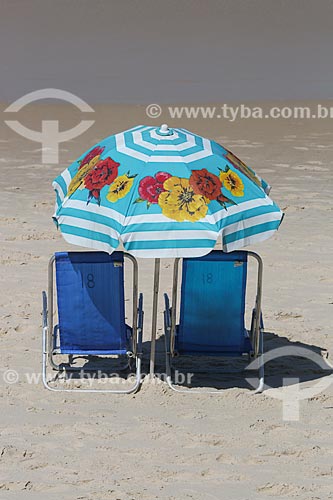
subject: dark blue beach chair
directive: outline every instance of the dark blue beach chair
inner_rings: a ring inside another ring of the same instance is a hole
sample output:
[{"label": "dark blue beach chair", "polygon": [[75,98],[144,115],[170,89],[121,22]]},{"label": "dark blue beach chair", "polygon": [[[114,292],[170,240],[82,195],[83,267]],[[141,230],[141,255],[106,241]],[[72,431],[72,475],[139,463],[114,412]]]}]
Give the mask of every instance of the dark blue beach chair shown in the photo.
[{"label": "dark blue beach chair", "polygon": [[[182,263],[182,269],[179,320],[177,325],[177,307],[178,273],[180,259],[175,259],[172,299],[172,308],[168,297],[165,293],[165,310],[164,315],[166,350],[166,364],[167,380],[170,387],[176,391],[185,392],[190,391],[172,383],[171,371],[173,359],[178,356],[230,356],[234,357],[246,355],[250,358],[257,358],[263,351],[263,328],[261,312],[262,277],[262,260],[256,253],[248,251],[237,251],[226,253],[219,251],[212,251],[209,255],[197,258],[183,258]],[[247,331],[245,327],[245,309],[248,257],[256,259],[258,265],[256,301],[252,314],[251,330]],[[262,392],[264,384],[264,371],[263,364],[259,362],[259,384],[256,392]],[[195,392],[194,388],[189,392]]]},{"label": "dark blue beach chair", "polygon": [[[101,389],[105,392],[132,393],[138,389],[141,379],[141,360],[143,317],[143,297],[138,295],[138,266],[135,258],[122,252],[115,252],[110,255],[103,252],[58,252],[50,259],[48,279],[48,297],[43,291],[43,383],[50,390],[62,390],[49,385],[47,378],[47,364],[56,370],[85,370],[72,365],[75,357],[107,356],[126,357],[129,367],[131,359],[135,359],[136,365],[135,383],[130,388],[114,389]],[[128,326],[125,321],[124,266],[125,258],[133,263],[133,302],[132,325]],[[55,268],[58,323],[53,327],[54,267]],[[57,364],[54,358],[58,355],[68,355],[68,363]],[[95,392],[100,390],[83,389],[81,390]]]}]

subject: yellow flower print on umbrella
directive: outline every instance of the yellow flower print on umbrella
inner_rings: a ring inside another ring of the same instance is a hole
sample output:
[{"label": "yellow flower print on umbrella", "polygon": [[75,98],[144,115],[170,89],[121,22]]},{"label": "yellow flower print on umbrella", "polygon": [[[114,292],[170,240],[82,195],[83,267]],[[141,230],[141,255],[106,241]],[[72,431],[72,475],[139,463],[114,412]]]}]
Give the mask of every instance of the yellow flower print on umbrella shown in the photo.
[{"label": "yellow flower print on umbrella", "polygon": [[69,185],[67,195],[68,197],[72,195],[78,188],[80,188],[83,183],[84,178],[96,165],[100,159],[100,155],[97,155],[91,159],[88,163],[81,167],[80,166],[78,171],[71,181]]},{"label": "yellow flower print on umbrella", "polygon": [[160,194],[158,199],[158,203],[162,210],[163,215],[179,222],[187,221],[194,222],[204,218],[207,212],[208,208],[205,197],[195,193],[189,182],[189,179],[175,177],[171,177],[163,183],[165,191]]},{"label": "yellow flower print on umbrella", "polygon": [[225,158],[234,166],[234,168],[238,170],[246,176],[256,184],[257,186],[262,187],[261,181],[257,174],[241,160],[237,157],[230,151],[226,150]]},{"label": "yellow flower print on umbrella", "polygon": [[221,171],[219,175],[220,180],[225,188],[234,196],[239,197],[244,196],[244,186],[243,182],[239,176],[238,174],[237,174],[227,167],[226,171]]},{"label": "yellow flower print on umbrella", "polygon": [[118,201],[120,199],[124,198],[130,191],[132,187],[136,175],[131,176],[127,173],[116,178],[114,182],[110,186],[108,193],[106,197],[108,201],[113,203]]}]

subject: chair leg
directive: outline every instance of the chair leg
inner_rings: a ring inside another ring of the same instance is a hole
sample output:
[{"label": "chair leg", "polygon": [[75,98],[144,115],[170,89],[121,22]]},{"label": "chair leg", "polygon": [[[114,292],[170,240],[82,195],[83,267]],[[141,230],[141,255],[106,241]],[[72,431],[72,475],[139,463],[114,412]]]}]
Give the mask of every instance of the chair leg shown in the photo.
[{"label": "chair leg", "polygon": [[165,347],[166,375],[166,381],[170,388],[175,390],[172,383],[171,374],[171,360],[170,345],[170,341],[169,330],[165,335]]},{"label": "chair leg", "polygon": [[254,394],[259,394],[263,392],[264,390],[264,365],[263,352],[264,354],[263,347],[263,328],[260,328],[259,345],[259,355],[258,359],[259,365],[259,383],[257,388],[254,392]]},{"label": "chair leg", "polygon": [[44,325],[42,332],[42,378],[43,384],[46,389],[50,389],[49,388],[47,381],[47,331],[48,327]]},{"label": "chair leg", "polygon": [[129,393],[133,393],[137,391],[141,383],[141,356],[137,356],[136,361],[136,379],[134,384],[132,388],[129,389],[126,393],[131,394]]},{"label": "chair leg", "polygon": [[57,364],[54,360],[53,355],[54,357],[54,352],[53,352],[56,340],[57,325],[55,325],[53,329],[52,336],[52,343],[50,338],[49,340],[48,338],[48,345],[51,346],[50,350],[48,354],[48,359],[49,363],[53,370],[58,371],[58,372],[62,370],[63,369],[61,364]]}]

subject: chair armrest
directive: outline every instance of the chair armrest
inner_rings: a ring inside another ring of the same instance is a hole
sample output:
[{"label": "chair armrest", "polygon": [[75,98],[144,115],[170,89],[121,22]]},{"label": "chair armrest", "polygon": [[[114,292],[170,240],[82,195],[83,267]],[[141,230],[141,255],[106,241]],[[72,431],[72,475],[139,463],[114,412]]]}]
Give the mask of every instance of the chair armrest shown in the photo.
[{"label": "chair armrest", "polygon": [[164,318],[165,320],[165,327],[167,328],[171,328],[171,314],[170,301],[168,296],[165,292],[164,296],[165,304]]},{"label": "chair armrest", "polygon": [[47,317],[47,296],[45,291],[43,291],[42,294],[42,327],[44,328],[48,326]]},{"label": "chair armrest", "polygon": [[141,293],[139,294],[138,307],[138,342],[137,344],[139,353],[141,353],[142,348],[143,330],[144,311],[143,310],[143,294]]}]

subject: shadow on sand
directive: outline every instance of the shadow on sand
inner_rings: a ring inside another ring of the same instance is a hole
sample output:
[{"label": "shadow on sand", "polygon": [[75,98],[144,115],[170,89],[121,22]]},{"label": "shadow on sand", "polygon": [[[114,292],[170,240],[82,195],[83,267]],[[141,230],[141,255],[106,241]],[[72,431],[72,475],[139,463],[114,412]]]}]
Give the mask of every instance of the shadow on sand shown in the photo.
[{"label": "shadow on sand", "polygon": [[[271,332],[264,332],[264,345],[266,354],[275,349],[284,348],[288,350],[286,355],[280,356],[265,363],[265,384],[272,388],[283,387],[283,378],[297,378],[300,383],[317,380],[328,375],[333,372],[324,360],[328,354],[326,349],[316,345],[290,341],[285,337],[281,337]],[[207,356],[182,356],[174,359],[173,368],[173,378],[176,374],[176,383],[180,383],[186,387],[216,389],[239,388],[253,389],[252,385],[247,381],[245,377],[253,378],[253,384],[257,384],[257,370],[245,370],[249,364],[248,358],[226,358]],[[78,371],[62,372],[59,376],[55,374],[54,379],[63,378],[76,382],[83,377],[97,380],[100,378],[107,382],[107,378],[114,378],[115,385],[119,384],[125,383],[135,369],[135,360],[132,361],[132,369],[126,366],[123,360],[94,356],[88,357],[76,357],[74,365]],[[155,372],[161,380],[165,380],[165,345],[164,334],[156,340],[156,355]],[[150,341],[145,341],[143,345],[142,376],[148,375],[149,371]],[[309,357],[295,356],[295,348],[307,349]],[[288,355],[288,351],[294,354]],[[80,371],[81,366],[84,372]]]},{"label": "shadow on sand", "polygon": [[[283,378],[292,378],[299,379],[299,383],[317,380],[328,375],[333,372],[332,368],[325,361],[328,355],[326,349],[316,345],[290,341],[285,337],[281,337],[271,332],[264,332],[264,347],[265,355],[274,350],[279,349],[279,357],[265,362],[265,384],[272,388],[283,387]],[[214,388],[218,389],[237,388],[244,388],[253,389],[252,385],[247,381],[246,377],[253,378],[253,384],[257,385],[257,370],[245,370],[250,362],[247,357],[241,358],[221,358],[209,356],[181,356],[173,359],[173,376],[178,376],[178,382],[186,387],[199,388]],[[156,341],[157,347],[155,372],[163,374],[165,371],[165,356],[164,335]],[[296,355],[297,350],[306,349],[305,356]],[[149,348],[149,341],[145,345],[145,351]],[[188,374],[194,374],[189,379]]]}]

